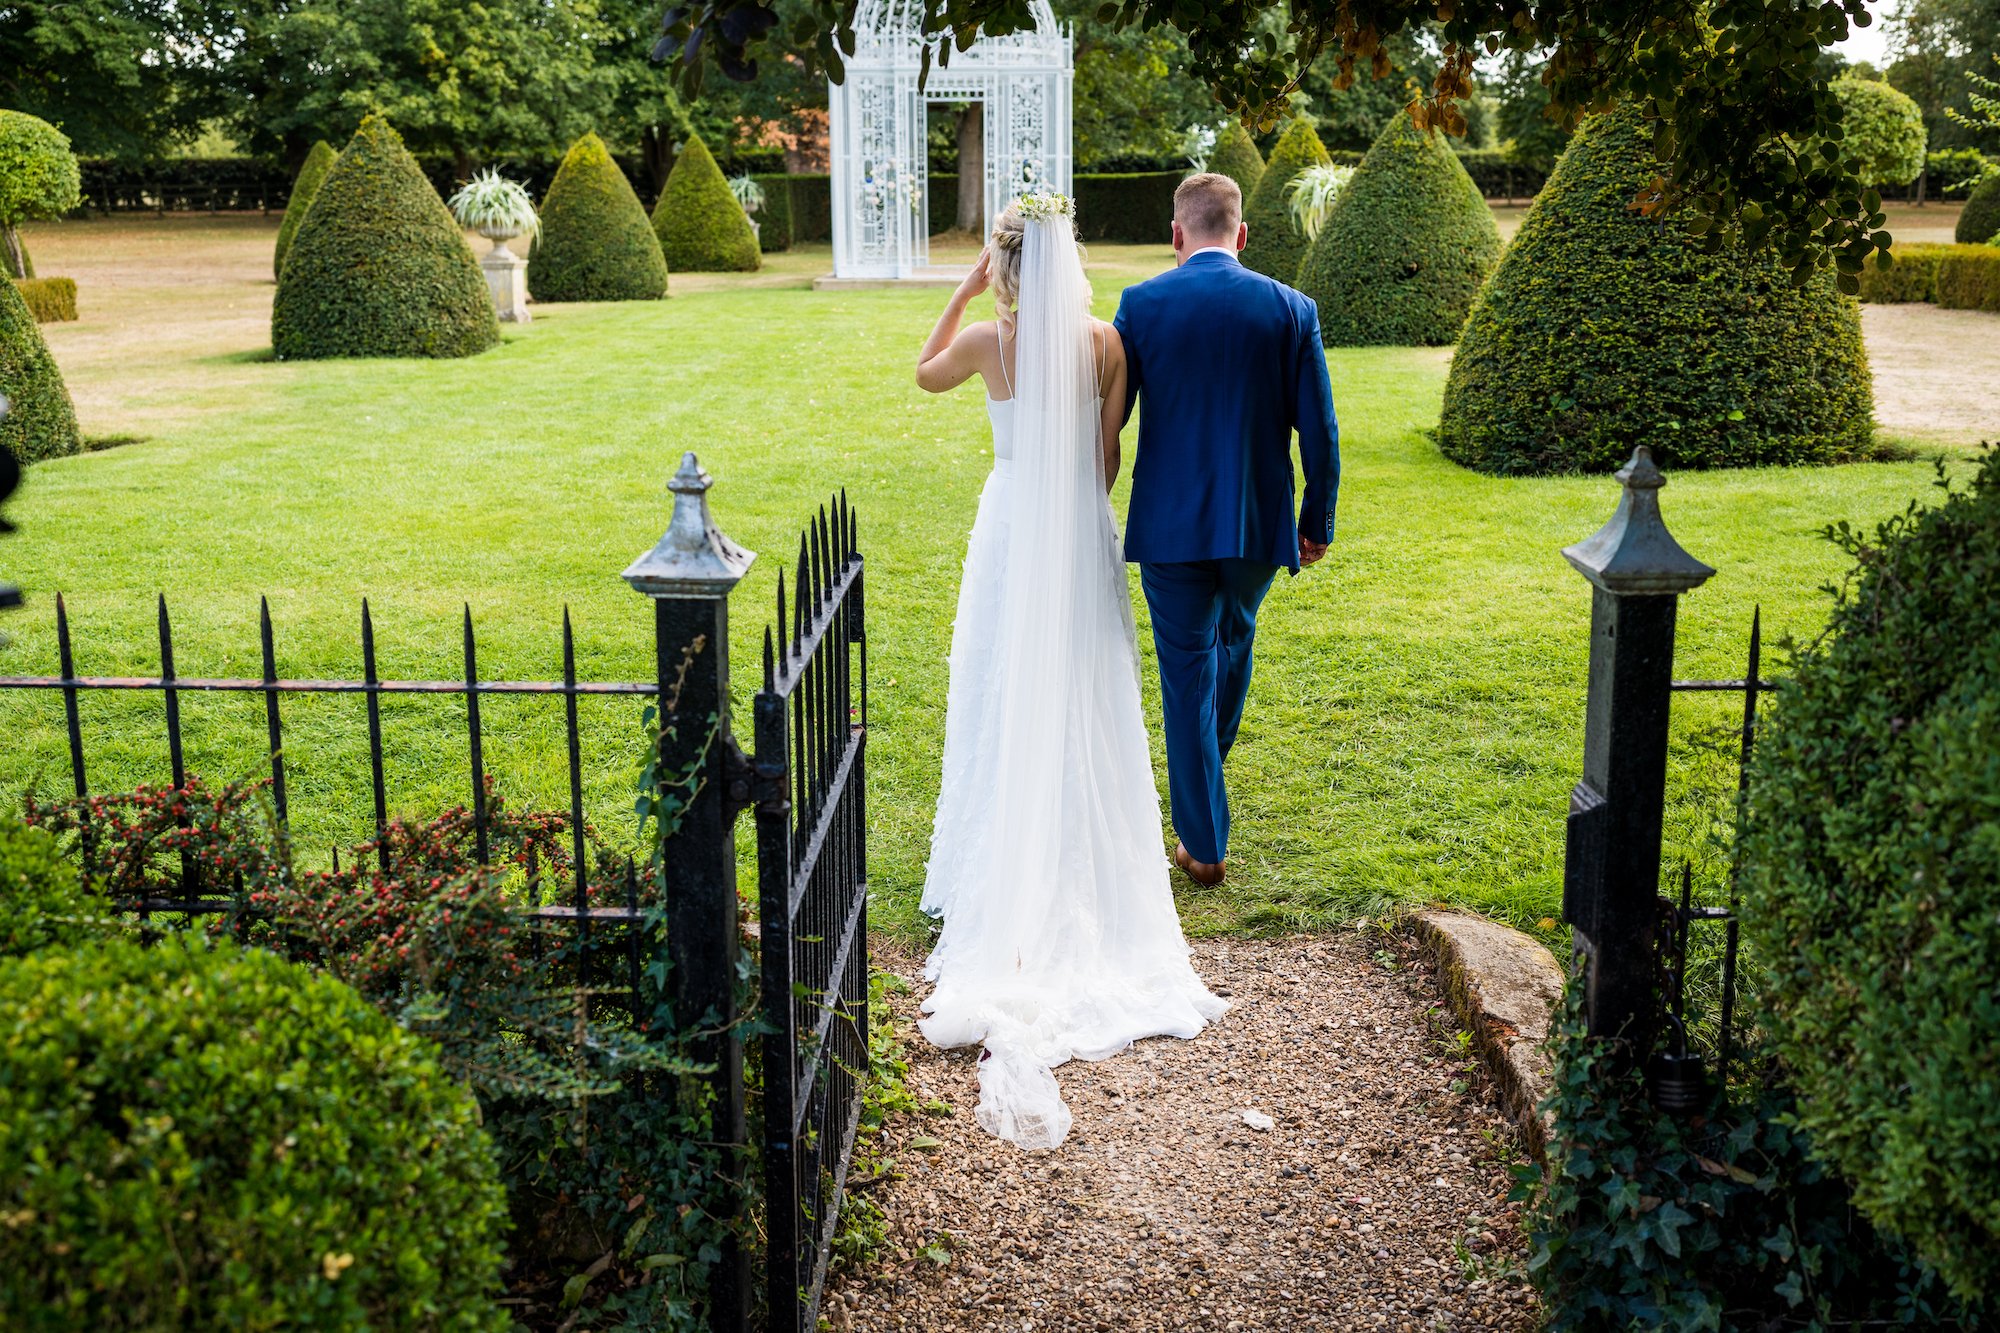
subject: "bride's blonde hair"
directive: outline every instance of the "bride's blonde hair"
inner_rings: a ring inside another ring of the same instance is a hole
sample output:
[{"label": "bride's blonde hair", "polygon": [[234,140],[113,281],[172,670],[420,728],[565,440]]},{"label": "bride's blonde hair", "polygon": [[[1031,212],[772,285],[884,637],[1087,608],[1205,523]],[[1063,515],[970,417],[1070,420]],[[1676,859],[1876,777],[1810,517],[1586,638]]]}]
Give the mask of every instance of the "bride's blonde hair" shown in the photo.
[{"label": "bride's blonde hair", "polygon": [[[1026,221],[1016,200],[1009,203],[996,218],[989,240],[989,277],[1001,322],[1012,332],[1019,295]],[[1084,259],[1084,248],[1078,244],[1079,261]],[[1086,282],[1086,308],[1089,302],[1088,287]]]}]

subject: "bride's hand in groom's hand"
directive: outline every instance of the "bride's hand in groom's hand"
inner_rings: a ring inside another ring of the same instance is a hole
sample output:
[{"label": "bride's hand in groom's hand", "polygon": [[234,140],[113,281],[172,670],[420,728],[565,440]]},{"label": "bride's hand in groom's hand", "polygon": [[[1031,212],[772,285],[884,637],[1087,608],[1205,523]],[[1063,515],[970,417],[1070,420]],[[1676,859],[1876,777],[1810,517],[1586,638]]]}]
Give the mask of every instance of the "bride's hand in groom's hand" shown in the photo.
[{"label": "bride's hand in groom's hand", "polygon": [[989,289],[991,277],[990,272],[990,247],[983,248],[977,260],[970,271],[960,284],[957,294],[961,301],[968,301]]},{"label": "bride's hand in groom's hand", "polygon": [[1299,561],[1302,568],[1310,566],[1320,560],[1328,551],[1328,544],[1314,542],[1302,535],[1299,539]]}]

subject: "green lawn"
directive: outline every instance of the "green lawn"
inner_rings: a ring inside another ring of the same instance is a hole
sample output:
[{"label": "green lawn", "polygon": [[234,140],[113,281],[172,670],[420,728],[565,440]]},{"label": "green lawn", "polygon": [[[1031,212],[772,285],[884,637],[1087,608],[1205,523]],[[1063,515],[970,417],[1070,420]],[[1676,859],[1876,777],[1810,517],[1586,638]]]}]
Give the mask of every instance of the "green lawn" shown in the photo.
[{"label": "green lawn", "polygon": [[[663,528],[667,478],[685,448],[700,452],[723,529],[762,555],[737,597],[732,632],[741,730],[777,572],[791,562],[801,519],[837,486],[854,501],[869,565],[872,867],[881,923],[912,937],[938,772],[955,583],[990,449],[977,392],[932,399],[914,388],[911,363],[942,293],[806,291],[825,253],[792,256],[755,280],[677,278],[667,302],[545,308],[496,351],[465,362],[263,362],[254,305],[269,293],[267,228],[243,224],[215,241],[220,273],[176,287],[132,264],[130,301],[115,281],[84,282],[85,324],[53,331],[92,434],[138,433],[142,442],[36,467],[8,511],[22,531],[0,547],[0,571],[30,591],[0,671],[53,672],[52,592],[66,591],[86,674],[157,672],[153,595],[168,594],[182,675],[257,675],[256,598],[269,595],[283,675],[357,676],[359,601],[371,598],[383,675],[402,679],[460,674],[460,605],[471,605],[487,678],[554,678],[563,606],[575,615],[580,673],[598,678],[649,678],[648,616],[617,575]],[[1275,586],[1263,616],[1257,677],[1230,774],[1237,812],[1229,884],[1181,899],[1191,931],[1325,926],[1397,901],[1460,901],[1529,925],[1557,911],[1565,798],[1580,761],[1588,588],[1558,553],[1602,524],[1616,499],[1609,480],[1498,481],[1459,471],[1430,445],[1447,357],[1436,350],[1331,352],[1345,468],[1338,540],[1329,563]],[[1682,608],[1682,673],[1737,675],[1752,607],[1762,603],[1768,634],[1815,632],[1841,559],[1815,532],[1833,519],[1871,524],[1928,491],[1930,462],[1673,477],[1662,503],[1676,535],[1720,573]],[[359,699],[315,697],[287,706],[295,830],[308,851],[364,835],[368,820],[365,731]],[[460,702],[427,700],[386,705],[393,806],[421,812],[463,797],[467,775]],[[566,800],[559,711],[540,702],[488,701],[488,762],[512,800],[558,806]],[[166,775],[158,696],[86,700],[93,786],[106,789]],[[585,705],[590,805],[609,833],[627,838],[636,720],[629,705]],[[263,739],[260,699],[187,698],[191,767],[218,778],[256,771]],[[12,735],[0,781],[54,788],[67,779],[58,698],[0,697],[0,724]],[[1100,313],[1110,315],[1122,286],[1167,264],[1165,248],[1100,247],[1092,255]],[[1734,705],[1705,697],[1680,707],[1677,791],[1718,778],[1692,741]],[[86,268],[94,223],[30,237],[45,271]],[[204,337],[175,322],[226,300],[235,314]],[[1149,709],[1157,707],[1142,603]],[[130,312],[144,312],[141,337],[119,332]]]}]

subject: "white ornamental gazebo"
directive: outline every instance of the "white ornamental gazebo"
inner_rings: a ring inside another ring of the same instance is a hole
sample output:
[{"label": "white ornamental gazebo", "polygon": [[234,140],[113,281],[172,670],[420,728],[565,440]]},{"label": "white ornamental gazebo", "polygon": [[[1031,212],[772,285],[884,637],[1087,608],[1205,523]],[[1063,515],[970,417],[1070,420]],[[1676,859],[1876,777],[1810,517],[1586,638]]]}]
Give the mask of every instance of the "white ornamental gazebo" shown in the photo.
[{"label": "white ornamental gazebo", "polygon": [[934,53],[927,81],[919,87],[923,50],[920,0],[861,0],[855,19],[855,51],[845,59],[845,81],[830,86],[830,153],[835,281],[925,278],[929,260],[927,103],[974,100],[983,103],[985,230],[999,210],[1022,193],[1044,188],[1070,193],[1072,172],[1072,38],[1056,20],[1046,0],[1031,0],[1036,27],[1004,37],[982,36],[940,68]]}]

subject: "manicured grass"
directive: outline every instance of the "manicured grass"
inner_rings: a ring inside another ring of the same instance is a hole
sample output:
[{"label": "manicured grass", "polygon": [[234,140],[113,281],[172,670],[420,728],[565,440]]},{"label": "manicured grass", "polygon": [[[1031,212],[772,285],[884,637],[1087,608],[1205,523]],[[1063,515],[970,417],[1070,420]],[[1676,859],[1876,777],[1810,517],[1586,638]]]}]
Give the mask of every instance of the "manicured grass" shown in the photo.
[{"label": "manicured grass", "polygon": [[[357,677],[359,601],[371,598],[384,677],[460,675],[460,605],[471,605],[486,678],[556,678],[562,607],[572,608],[585,678],[648,679],[650,617],[617,575],[663,529],[668,475],[687,448],[716,476],[715,511],[728,534],[761,554],[732,611],[740,732],[778,571],[795,557],[799,522],[838,486],[856,504],[869,571],[872,869],[880,923],[912,939],[936,786],[956,581],[990,446],[977,392],[933,399],[914,388],[911,363],[942,293],[805,291],[825,252],[788,256],[748,279],[680,277],[667,302],[547,307],[495,351],[469,361],[269,363],[242,303],[268,298],[268,235],[244,225],[211,242],[228,272],[165,287],[134,264],[132,302],[160,338],[123,337],[119,284],[85,281],[85,322],[52,331],[92,434],[140,433],[144,442],[36,467],[8,512],[23,530],[0,546],[0,572],[29,589],[30,609],[9,615],[0,671],[54,670],[52,592],[66,590],[85,673],[155,673],[154,594],[168,593],[182,675],[257,675],[256,598],[270,596],[283,675]],[[1557,912],[1564,808],[1580,759],[1589,590],[1558,553],[1602,524],[1617,497],[1608,479],[1491,480],[1447,464],[1431,445],[1447,355],[1434,350],[1332,352],[1346,473],[1333,559],[1294,581],[1281,575],[1262,616],[1258,673],[1231,772],[1237,819],[1227,887],[1183,894],[1182,911],[1196,932],[1327,925],[1401,901],[1461,901],[1528,925]],[[1682,607],[1682,674],[1738,675],[1752,606],[1763,605],[1767,635],[1815,633],[1841,559],[1815,532],[1836,519],[1871,524],[1929,491],[1930,462],[1673,477],[1662,504],[1682,543],[1720,572]],[[285,714],[298,841],[307,856],[365,833],[369,817],[365,728],[358,698],[295,700]],[[463,797],[468,781],[460,701],[388,703],[391,806],[420,812]],[[513,801],[558,806],[566,799],[559,709],[504,698],[485,703],[488,763]],[[101,790],[166,776],[157,695],[85,701],[93,784]],[[637,710],[601,703],[584,709],[590,809],[609,835],[627,840]],[[260,699],[185,697],[191,767],[214,778],[256,772],[263,740]],[[67,779],[59,698],[0,694],[0,723],[11,735],[0,783],[58,788]],[[1729,717],[1729,700],[1701,696],[1678,704],[1675,788],[1693,799],[1718,778],[1695,741]],[[1110,315],[1120,287],[1169,263],[1165,248],[1093,247],[1099,312]],[[72,224],[30,241],[85,268],[97,224]],[[238,309],[204,342],[191,323],[220,289]],[[1141,601],[1148,709],[1158,707]],[[1693,847],[1699,820],[1682,818],[1675,837]]]}]

